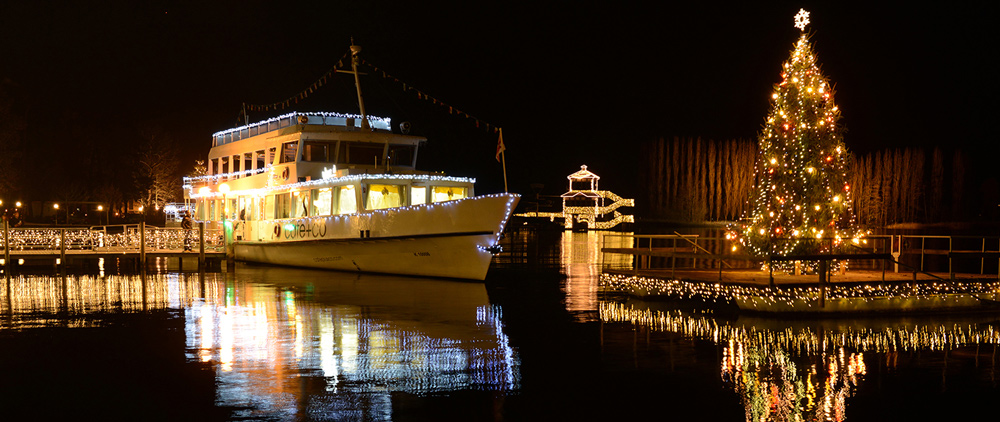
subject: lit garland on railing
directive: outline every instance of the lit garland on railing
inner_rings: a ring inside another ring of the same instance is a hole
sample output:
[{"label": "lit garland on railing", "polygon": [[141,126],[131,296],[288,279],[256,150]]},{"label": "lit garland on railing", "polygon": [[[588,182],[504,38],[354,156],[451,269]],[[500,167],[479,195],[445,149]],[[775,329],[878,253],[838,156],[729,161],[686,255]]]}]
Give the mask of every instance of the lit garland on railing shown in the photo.
[{"label": "lit garland on railing", "polygon": [[[240,195],[263,195],[274,190],[288,190],[292,191],[324,185],[342,183],[349,183],[369,180],[380,181],[397,181],[444,182],[468,184],[474,184],[477,179],[473,178],[420,174],[356,174],[336,178],[316,179],[302,182],[236,191],[231,191],[225,195],[232,197]],[[214,197],[221,197],[222,193],[214,192],[203,195],[192,190],[189,194],[189,198]]]},{"label": "lit garland on railing", "polygon": [[805,301],[818,301],[822,295],[828,300],[845,298],[869,300],[885,298],[920,298],[944,295],[968,295],[1000,293],[1000,281],[946,281],[922,283],[917,282],[852,285],[828,285],[823,292],[819,287],[788,287],[782,288],[758,287],[716,283],[703,283],[609,274],[601,274],[601,285],[609,290],[644,296],[661,296],[685,299],[696,299],[718,303],[732,303],[737,300],[758,301],[765,303],[782,303],[790,306]]},{"label": "lit garland on railing", "polygon": [[221,180],[229,180],[235,178],[241,178],[269,171],[274,166],[270,165],[266,165],[265,167],[256,169],[251,169],[235,172],[221,174],[207,175],[192,177],[183,177],[183,189],[193,189],[195,184],[203,182],[208,184],[217,183]]},{"label": "lit garland on railing", "polygon": [[[66,250],[75,251],[112,252],[139,251],[141,237],[137,226],[128,229],[121,233],[109,234],[103,230],[69,229],[65,230]],[[56,252],[62,250],[60,229],[38,229],[16,228],[9,231],[11,251],[46,253]],[[169,250],[183,250],[186,241],[196,245],[199,240],[198,229],[186,230],[178,228],[145,228],[146,251]],[[221,230],[206,230],[205,239],[206,251],[218,251],[224,249]],[[0,235],[0,245],[3,245],[3,239]]]},{"label": "lit garland on railing", "polygon": [[[332,112],[291,112],[282,115],[246,125],[217,132],[213,134],[213,138],[230,134],[253,128],[260,126],[264,126],[297,116],[318,116],[360,120],[362,117],[361,115]],[[387,127],[391,127],[391,118],[374,116],[365,116],[369,121],[373,121]]]}]

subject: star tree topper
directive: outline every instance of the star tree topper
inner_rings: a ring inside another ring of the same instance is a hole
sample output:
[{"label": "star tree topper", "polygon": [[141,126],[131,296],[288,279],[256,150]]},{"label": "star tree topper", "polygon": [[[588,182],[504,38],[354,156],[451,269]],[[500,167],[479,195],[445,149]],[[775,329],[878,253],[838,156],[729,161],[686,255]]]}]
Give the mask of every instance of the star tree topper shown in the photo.
[{"label": "star tree topper", "polygon": [[809,18],[810,13],[804,10],[805,9],[801,9],[794,17],[795,25],[793,25],[801,30],[799,31],[804,31],[805,27],[810,23]]}]

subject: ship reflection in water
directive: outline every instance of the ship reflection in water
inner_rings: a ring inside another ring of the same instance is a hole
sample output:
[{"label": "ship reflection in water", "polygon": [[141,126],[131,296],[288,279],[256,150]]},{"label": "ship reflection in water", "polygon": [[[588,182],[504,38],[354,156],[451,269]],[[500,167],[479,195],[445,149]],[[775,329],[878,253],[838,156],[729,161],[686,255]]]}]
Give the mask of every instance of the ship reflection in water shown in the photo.
[{"label": "ship reflection in water", "polygon": [[159,274],[143,276],[35,276],[10,278],[2,297],[3,329],[22,330],[56,325],[63,327],[100,325],[98,320],[73,316],[173,309],[182,316],[187,362],[208,367],[215,373],[216,407],[233,409],[230,418],[339,419],[391,420],[393,394],[405,393],[421,395],[460,390],[490,391],[501,396],[520,387],[519,357],[502,330],[498,308],[490,305],[483,283],[477,283],[278,268],[237,266],[235,272],[210,274]]},{"label": "ship reflection in water", "polygon": [[923,354],[922,359],[941,366],[941,389],[947,389],[948,358],[952,356],[954,368],[961,368],[961,358],[971,357],[987,379],[995,379],[1000,373],[996,364],[996,352],[1000,337],[996,316],[932,317],[806,320],[741,317],[730,320],[704,312],[662,308],[654,302],[601,302],[601,319],[606,323],[627,323],[653,331],[678,334],[686,338],[708,340],[721,348],[721,380],[741,396],[748,421],[779,420],[861,420],[872,415],[856,414],[848,418],[848,404],[858,388],[863,386],[869,370],[865,362],[875,360],[881,372],[900,371],[910,356]]}]

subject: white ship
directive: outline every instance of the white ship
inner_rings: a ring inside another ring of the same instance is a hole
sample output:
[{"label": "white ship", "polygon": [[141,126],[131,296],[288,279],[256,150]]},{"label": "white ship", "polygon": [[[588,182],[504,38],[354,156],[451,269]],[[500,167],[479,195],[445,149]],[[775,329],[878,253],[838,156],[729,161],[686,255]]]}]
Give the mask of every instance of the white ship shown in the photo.
[{"label": "white ship", "polygon": [[349,271],[484,280],[499,239],[520,195],[507,193],[476,196],[473,179],[416,170],[417,152],[426,138],[392,133],[389,119],[365,115],[359,89],[360,115],[317,112],[293,112],[264,121],[215,133],[207,164],[207,175],[184,179],[185,198],[194,202],[195,220],[206,223],[207,228],[222,228],[229,251],[237,261]]}]

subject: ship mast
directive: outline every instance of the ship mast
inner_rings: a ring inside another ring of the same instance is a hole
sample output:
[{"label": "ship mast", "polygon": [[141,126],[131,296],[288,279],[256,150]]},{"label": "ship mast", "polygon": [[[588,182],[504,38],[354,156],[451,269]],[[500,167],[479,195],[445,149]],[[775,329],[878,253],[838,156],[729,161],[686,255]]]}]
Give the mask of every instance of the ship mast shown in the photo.
[{"label": "ship mast", "polygon": [[361,91],[358,68],[359,60],[359,54],[361,50],[361,47],[354,44],[353,38],[352,37],[350,49],[352,56],[352,72],[354,76],[359,106],[360,113],[362,121],[362,129],[369,130],[370,126],[365,110],[364,104]]}]

